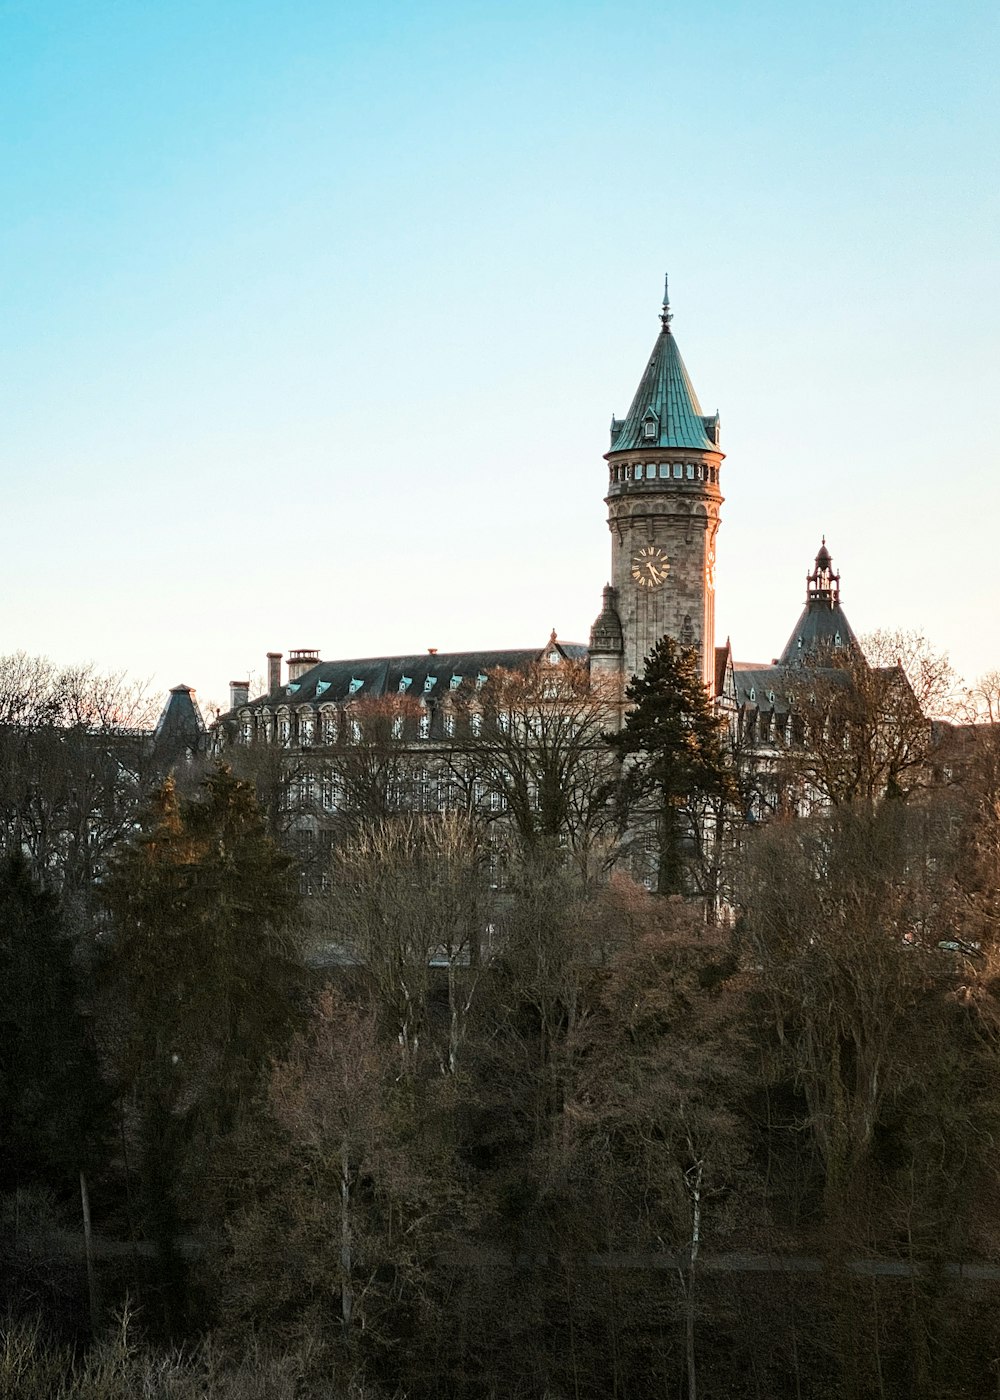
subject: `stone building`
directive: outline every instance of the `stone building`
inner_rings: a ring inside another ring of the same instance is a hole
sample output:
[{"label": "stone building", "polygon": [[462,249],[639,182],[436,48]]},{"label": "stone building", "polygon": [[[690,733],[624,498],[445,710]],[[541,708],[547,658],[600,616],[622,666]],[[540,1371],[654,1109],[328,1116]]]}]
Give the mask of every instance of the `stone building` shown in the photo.
[{"label": "stone building", "polygon": [[[587,644],[564,642],[553,632],[547,643],[508,651],[430,652],[328,661],[312,648],[268,653],[267,686],[262,695],[251,696],[247,681],[231,682],[230,709],[218,719],[207,742],[218,752],[229,745],[272,744],[302,753],[357,741],[363,707],[379,700],[397,705],[390,732],[394,738],[427,751],[460,743],[477,719],[466,698],[496,672],[525,671],[538,664],[585,666],[602,688],[625,685],[663,634],[697,650],[704,682],[742,736],[773,756],[794,740],[793,677],[805,667],[824,667],[859,648],[840,602],[840,582],[824,540],[808,578],[806,605],[781,653],[768,664],[736,662],[729,643],[715,645],[715,561],[722,506],[721,475],[723,460],[719,414],[703,414],[673,331],[673,318],[666,288],[656,338],[625,417],[612,417],[605,502],[611,541],[609,580]],[[173,692],[173,707],[186,697]]]},{"label": "stone building", "polygon": [[448,739],[448,694],[463,683],[478,684],[496,668],[519,669],[539,661],[586,660],[593,673],[626,681],[642,668],[645,656],[664,633],[698,650],[705,685],[713,689],[716,677],[714,565],[721,506],[720,471],[722,461],[719,414],[703,414],[672,330],[672,315],[665,291],[657,337],[626,417],[612,420],[606,503],[611,537],[610,577],[588,646],[551,637],[548,643],[510,651],[479,651],[324,661],[312,648],[291,651],[283,674],[283,654],[269,652],[267,690],[251,698],[247,682],[232,682],[229,711],[218,721],[217,742],[323,743],[323,736],[351,728],[347,712],[355,699],[407,694],[425,708],[417,733]]}]

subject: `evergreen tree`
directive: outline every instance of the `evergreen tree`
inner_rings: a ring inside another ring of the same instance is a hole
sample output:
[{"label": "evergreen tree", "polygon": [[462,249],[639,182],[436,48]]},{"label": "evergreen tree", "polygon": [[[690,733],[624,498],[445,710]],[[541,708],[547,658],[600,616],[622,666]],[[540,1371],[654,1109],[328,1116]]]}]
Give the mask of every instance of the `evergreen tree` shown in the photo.
[{"label": "evergreen tree", "polygon": [[100,1127],[108,1098],[78,999],[78,976],[70,941],[63,933],[60,905],[56,896],[37,887],[20,852],[0,864],[0,1165],[0,1192],[31,1184],[44,1184],[60,1192],[76,1189],[77,1175],[99,1149]]},{"label": "evergreen tree", "polygon": [[650,805],[657,824],[658,846],[658,894],[684,893],[683,843],[693,835],[690,802],[699,796],[725,798],[734,793],[733,778],[726,759],[724,745],[725,721],[717,715],[700,675],[697,652],[663,636],[647,657],[643,676],[633,676],[625,694],[630,706],[622,730],[606,737],[625,764],[622,791],[624,813],[631,818]]},{"label": "evergreen tree", "polygon": [[108,969],[123,1084],[131,1102],[140,1153],[140,1173],[145,1224],[159,1244],[168,1319],[176,1324],[180,1276],[175,1244],[214,1151],[239,1122],[241,1110],[255,1092],[264,1065],[283,1048],[298,1022],[304,973],[299,955],[292,860],[271,840],[252,788],[220,763],[192,799],[180,799],[170,778],[154,798],[142,836],[115,856],[105,892],[113,933]]}]

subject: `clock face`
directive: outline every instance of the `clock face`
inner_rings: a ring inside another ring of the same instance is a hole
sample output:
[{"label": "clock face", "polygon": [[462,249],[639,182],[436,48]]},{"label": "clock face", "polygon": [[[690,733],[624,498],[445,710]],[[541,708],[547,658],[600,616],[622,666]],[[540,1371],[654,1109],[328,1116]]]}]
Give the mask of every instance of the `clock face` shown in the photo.
[{"label": "clock face", "polygon": [[631,569],[632,578],[640,589],[652,589],[662,584],[666,577],[669,569],[669,560],[665,551],[657,546],[649,545],[640,549],[632,560]]}]

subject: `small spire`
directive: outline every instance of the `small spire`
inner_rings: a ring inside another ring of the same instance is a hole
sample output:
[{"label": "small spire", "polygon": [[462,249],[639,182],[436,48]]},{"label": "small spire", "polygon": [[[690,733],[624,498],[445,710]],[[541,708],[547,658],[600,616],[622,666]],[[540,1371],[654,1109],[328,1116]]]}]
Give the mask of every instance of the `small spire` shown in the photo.
[{"label": "small spire", "polygon": [[670,323],[672,319],[672,314],[670,309],[668,279],[668,274],[665,274],[664,287],[664,295],[660,319],[664,330],[670,333]]}]

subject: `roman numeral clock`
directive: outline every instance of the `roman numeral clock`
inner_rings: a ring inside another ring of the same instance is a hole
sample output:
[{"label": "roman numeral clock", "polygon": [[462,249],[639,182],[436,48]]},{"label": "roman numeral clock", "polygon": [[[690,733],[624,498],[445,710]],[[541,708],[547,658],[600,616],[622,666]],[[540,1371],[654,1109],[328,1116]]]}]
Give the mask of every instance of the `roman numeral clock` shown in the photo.
[{"label": "roman numeral clock", "polygon": [[660,331],[625,419],[612,418],[606,501],[612,546],[610,589],[597,631],[596,659],[606,670],[618,664],[626,679],[642,672],[646,657],[664,634],[695,648],[705,684],[714,686],[714,575],[715,543],[723,498],[719,486],[721,453],[718,414],[703,414],[672,332],[670,307],[665,295],[660,317]]},{"label": "roman numeral clock", "polygon": [[644,589],[653,589],[658,587],[665,581],[669,568],[669,559],[667,553],[661,548],[650,545],[639,550],[632,559],[631,572],[632,577],[638,587]]}]

